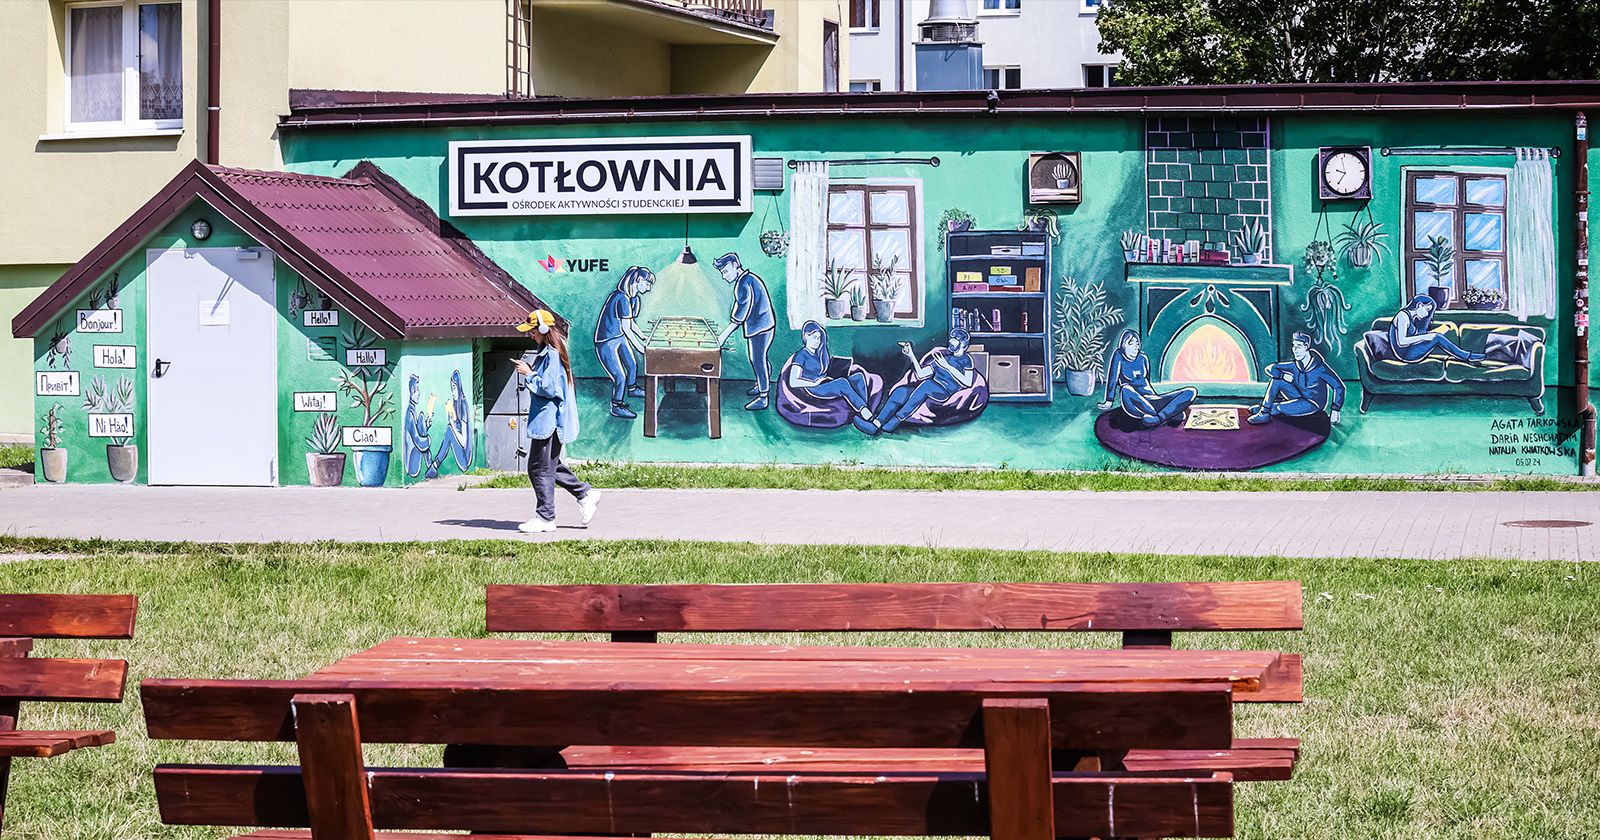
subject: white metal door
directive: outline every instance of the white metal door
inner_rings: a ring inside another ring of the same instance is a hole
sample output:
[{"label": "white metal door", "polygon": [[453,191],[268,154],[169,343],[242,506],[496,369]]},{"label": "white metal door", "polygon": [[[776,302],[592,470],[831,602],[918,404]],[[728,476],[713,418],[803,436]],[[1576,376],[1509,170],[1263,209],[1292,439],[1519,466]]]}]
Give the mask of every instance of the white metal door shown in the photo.
[{"label": "white metal door", "polygon": [[143,364],[149,385],[147,425],[148,471],[150,484],[221,485],[271,485],[277,482],[277,434],[276,299],[272,255],[263,249],[204,248],[148,251],[148,352]]}]

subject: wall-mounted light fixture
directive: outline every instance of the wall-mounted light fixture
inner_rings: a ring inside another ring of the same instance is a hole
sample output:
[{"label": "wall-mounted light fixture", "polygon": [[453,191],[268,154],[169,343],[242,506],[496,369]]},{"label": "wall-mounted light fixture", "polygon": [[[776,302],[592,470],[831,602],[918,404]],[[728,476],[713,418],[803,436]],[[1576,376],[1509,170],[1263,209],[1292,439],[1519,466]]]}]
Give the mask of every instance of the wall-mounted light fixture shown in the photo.
[{"label": "wall-mounted light fixture", "polygon": [[212,227],[211,223],[207,220],[202,218],[193,222],[191,226],[191,233],[194,238],[199,241],[204,241],[211,235]]}]

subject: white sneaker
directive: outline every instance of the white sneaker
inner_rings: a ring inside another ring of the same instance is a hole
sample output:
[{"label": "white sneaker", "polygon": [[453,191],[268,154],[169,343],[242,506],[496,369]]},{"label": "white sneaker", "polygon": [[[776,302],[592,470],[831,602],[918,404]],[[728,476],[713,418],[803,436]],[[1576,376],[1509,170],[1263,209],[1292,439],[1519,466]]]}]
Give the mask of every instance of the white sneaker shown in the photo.
[{"label": "white sneaker", "polygon": [[580,521],[582,525],[587,526],[594,517],[602,491],[592,489],[579,501]]},{"label": "white sneaker", "polygon": [[545,520],[536,516],[536,517],[518,525],[518,530],[524,533],[549,533],[556,531],[556,523],[552,520]]}]

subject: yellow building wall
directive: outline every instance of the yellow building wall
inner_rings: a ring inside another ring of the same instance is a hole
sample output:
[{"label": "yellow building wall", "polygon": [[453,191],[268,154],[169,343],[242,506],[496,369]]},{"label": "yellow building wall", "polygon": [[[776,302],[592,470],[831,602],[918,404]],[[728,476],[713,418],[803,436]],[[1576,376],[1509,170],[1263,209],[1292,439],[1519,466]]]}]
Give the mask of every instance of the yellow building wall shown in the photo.
[{"label": "yellow building wall", "polygon": [[580,14],[553,9],[536,7],[533,17],[532,56],[532,82],[535,95],[581,97],[616,95],[658,95],[672,92],[672,46],[655,39],[623,30],[602,28]]},{"label": "yellow building wall", "polygon": [[506,0],[297,0],[290,4],[290,65],[288,81],[291,88],[331,88],[335,89],[499,94],[505,91],[506,43]]}]

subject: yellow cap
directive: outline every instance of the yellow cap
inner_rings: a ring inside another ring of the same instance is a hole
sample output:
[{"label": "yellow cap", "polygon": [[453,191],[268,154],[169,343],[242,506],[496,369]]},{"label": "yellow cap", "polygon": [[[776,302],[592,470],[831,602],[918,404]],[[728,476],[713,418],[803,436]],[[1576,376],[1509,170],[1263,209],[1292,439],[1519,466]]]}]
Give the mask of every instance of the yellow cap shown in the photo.
[{"label": "yellow cap", "polygon": [[519,332],[529,332],[536,329],[542,334],[548,334],[555,323],[555,316],[547,310],[540,309],[529,313],[527,320],[516,327]]}]

